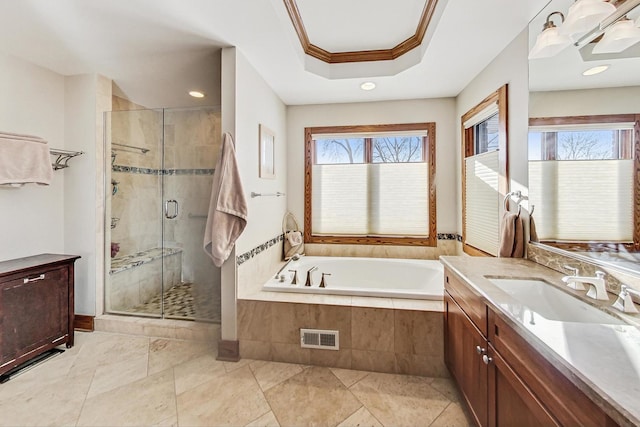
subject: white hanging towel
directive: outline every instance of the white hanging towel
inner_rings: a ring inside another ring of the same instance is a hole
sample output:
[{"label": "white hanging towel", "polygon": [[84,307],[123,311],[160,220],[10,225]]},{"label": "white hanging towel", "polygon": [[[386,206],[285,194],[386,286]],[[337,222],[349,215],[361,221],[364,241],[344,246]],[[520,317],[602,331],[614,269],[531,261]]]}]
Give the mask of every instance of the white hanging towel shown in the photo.
[{"label": "white hanging towel", "polygon": [[35,183],[43,185],[50,185],[53,176],[53,172],[48,144],[46,140],[36,136],[0,132],[0,185],[19,185],[27,183]]},{"label": "white hanging towel", "polygon": [[236,160],[233,140],[230,134],[224,133],[222,141],[221,153],[215,168],[209,209],[204,239],[204,250],[212,259],[216,266],[220,267],[229,256],[237,239],[241,234],[246,226],[247,220],[247,205]]}]

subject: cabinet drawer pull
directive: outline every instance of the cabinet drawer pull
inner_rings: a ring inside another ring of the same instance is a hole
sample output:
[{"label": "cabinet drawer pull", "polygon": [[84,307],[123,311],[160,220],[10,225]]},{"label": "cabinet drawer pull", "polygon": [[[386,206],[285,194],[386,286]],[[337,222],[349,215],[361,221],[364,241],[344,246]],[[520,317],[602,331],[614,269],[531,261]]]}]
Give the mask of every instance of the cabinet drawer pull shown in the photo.
[{"label": "cabinet drawer pull", "polygon": [[480,346],[476,346],[476,350],[477,354],[482,355],[482,354],[486,353],[486,349],[485,349]]},{"label": "cabinet drawer pull", "polygon": [[485,354],[486,355],[483,355],[482,359],[485,364],[488,365],[493,361],[493,359]]},{"label": "cabinet drawer pull", "polygon": [[23,284],[24,284],[46,279],[45,278],[45,274],[42,274],[38,276],[33,278],[27,278],[23,279]]}]

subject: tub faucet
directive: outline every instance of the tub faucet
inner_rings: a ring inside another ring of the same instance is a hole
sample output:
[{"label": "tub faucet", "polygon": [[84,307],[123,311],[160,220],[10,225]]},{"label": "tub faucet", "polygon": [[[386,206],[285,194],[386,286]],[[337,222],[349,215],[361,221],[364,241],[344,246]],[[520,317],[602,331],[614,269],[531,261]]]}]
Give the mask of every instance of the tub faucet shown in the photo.
[{"label": "tub faucet", "polygon": [[307,271],[306,281],[305,282],[305,286],[309,287],[312,286],[312,282],[311,273],[319,268],[316,266],[313,267]]},{"label": "tub faucet", "polygon": [[326,287],[326,283],[325,276],[329,276],[332,274],[328,273],[322,273],[322,275],[321,282],[319,286],[320,288],[324,288]]},{"label": "tub faucet", "polygon": [[572,283],[581,283],[589,285],[589,289],[586,295],[591,298],[599,300],[607,300],[609,299],[606,288],[604,279],[605,273],[601,271],[596,271],[596,277],[568,276],[562,278],[563,282],[567,283],[570,288]]},{"label": "tub faucet", "polygon": [[289,270],[287,271],[295,273],[293,275],[292,281],[290,282],[292,285],[296,285],[298,281],[297,272],[297,270]]}]

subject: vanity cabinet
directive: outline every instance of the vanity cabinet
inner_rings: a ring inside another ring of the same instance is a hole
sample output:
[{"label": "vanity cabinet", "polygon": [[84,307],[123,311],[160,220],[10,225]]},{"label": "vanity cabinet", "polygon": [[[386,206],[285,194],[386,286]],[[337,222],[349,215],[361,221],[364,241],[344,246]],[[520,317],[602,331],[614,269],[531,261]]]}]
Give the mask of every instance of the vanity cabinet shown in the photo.
[{"label": "vanity cabinet", "polygon": [[501,426],[612,426],[616,425],[608,416],[558,370],[542,356],[498,314],[484,303],[481,297],[449,270],[445,268],[445,361],[460,390],[474,420],[478,426]]},{"label": "vanity cabinet", "polygon": [[0,375],[40,354],[62,344],[70,348],[74,343],[74,263],[79,256],[44,254],[8,261],[0,262]]}]

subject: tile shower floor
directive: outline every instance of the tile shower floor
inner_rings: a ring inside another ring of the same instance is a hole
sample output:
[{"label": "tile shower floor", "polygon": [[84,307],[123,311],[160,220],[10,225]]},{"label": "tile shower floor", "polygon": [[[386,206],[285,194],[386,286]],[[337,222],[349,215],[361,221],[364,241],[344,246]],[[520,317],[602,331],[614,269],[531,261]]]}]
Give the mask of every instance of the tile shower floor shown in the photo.
[{"label": "tile shower floor", "polygon": [[217,361],[215,345],[194,341],[183,341],[95,332],[91,333],[76,333],[76,346],[0,386],[0,426],[50,425],[111,426],[127,425],[202,426],[232,425],[237,426],[468,426],[468,421],[459,403],[456,389],[450,379],[417,377],[249,360],[234,363]]},{"label": "tile shower floor", "polygon": [[197,286],[192,283],[182,283],[173,286],[165,292],[154,297],[146,303],[137,306],[128,311],[133,313],[157,315],[162,312],[162,303],[164,299],[164,318],[191,320],[204,320],[216,323],[220,323],[220,298],[212,292],[208,292],[204,295],[196,295],[197,290]]}]

